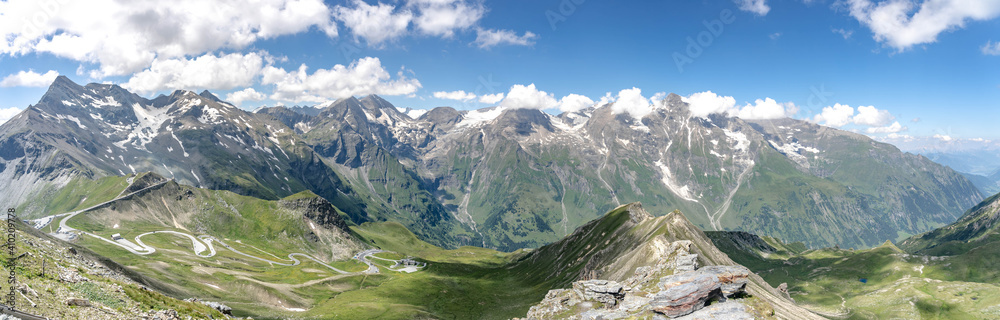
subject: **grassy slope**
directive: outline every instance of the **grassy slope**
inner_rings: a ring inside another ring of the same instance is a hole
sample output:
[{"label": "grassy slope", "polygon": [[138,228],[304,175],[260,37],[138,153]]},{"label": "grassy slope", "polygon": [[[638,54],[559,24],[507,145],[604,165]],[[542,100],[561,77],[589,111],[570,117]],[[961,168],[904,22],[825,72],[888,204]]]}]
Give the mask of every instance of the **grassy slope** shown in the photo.
[{"label": "grassy slope", "polygon": [[[285,207],[277,202],[242,196],[226,191],[214,191],[177,185],[171,182],[144,195],[78,216],[69,222],[71,226],[107,237],[116,232],[131,240],[143,232],[169,230],[195,234],[210,234],[243,252],[288,264],[287,253],[304,252],[328,261],[332,258],[344,259],[360,248],[360,244],[337,238],[344,235],[321,228],[311,229],[313,224],[303,218],[302,213]],[[155,234],[142,237],[144,242],[159,249],[155,253],[144,256],[135,255],[87,236],[82,238],[81,244],[130,268],[167,284],[175,297],[184,298],[193,296],[229,304],[240,314],[266,318],[284,318],[298,314],[282,308],[307,308],[336,290],[328,289],[352,281],[310,260],[300,258],[302,265],[290,267],[273,265],[238,255],[216,244],[217,256],[209,258],[196,257],[191,249],[191,239],[169,234]],[[334,267],[351,272],[366,270],[367,266],[355,260],[330,261]],[[283,200],[290,201],[308,199],[316,196],[304,191]]]},{"label": "grassy slope", "polygon": [[75,178],[61,188],[50,186],[48,190],[37,193],[35,197],[26,201],[17,209],[22,219],[29,219],[83,209],[114,198],[128,186],[127,176],[110,176],[92,180],[82,177]]},{"label": "grassy slope", "polygon": [[[818,249],[797,253],[781,248],[788,245],[772,239],[767,243],[778,249],[772,253],[750,250],[737,244],[724,233],[709,233],[717,246],[735,260],[761,275],[772,286],[787,282],[792,298],[811,309],[842,317],[863,319],[912,318],[935,319],[975,319],[1000,317],[1000,286],[987,283],[963,282],[967,268],[975,265],[966,263],[962,258],[936,258],[908,255],[890,243],[875,248],[864,250]],[[993,268],[984,264],[983,269]],[[866,279],[866,284],[859,280]]]},{"label": "grassy slope", "polygon": [[[16,223],[16,253],[25,255],[18,259],[14,273],[19,285],[24,285],[38,294],[28,294],[28,298],[38,306],[32,307],[24,295],[17,295],[18,310],[42,316],[66,319],[82,319],[98,317],[140,318],[147,310],[159,310],[172,309],[178,312],[181,317],[197,319],[217,319],[225,315],[202,304],[182,301],[151,290],[140,289],[140,285],[156,288],[163,284],[132,274],[125,274],[133,279],[106,276],[107,269],[119,269],[120,265],[98,258],[89,250],[75,246],[77,254],[70,254],[66,252],[69,245],[36,231],[21,223]],[[70,297],[88,299],[94,308],[66,306],[64,300]],[[74,283],[61,281],[57,272],[75,272],[87,280]],[[8,251],[3,249],[0,258],[4,262],[0,267],[0,273],[9,274]]]}]

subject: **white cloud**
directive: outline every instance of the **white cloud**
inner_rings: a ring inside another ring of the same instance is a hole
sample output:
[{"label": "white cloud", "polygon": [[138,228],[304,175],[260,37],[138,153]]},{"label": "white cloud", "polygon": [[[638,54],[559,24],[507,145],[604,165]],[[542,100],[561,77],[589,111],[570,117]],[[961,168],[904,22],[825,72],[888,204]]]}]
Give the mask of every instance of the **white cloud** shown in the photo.
[{"label": "white cloud", "polygon": [[841,35],[845,40],[850,38],[853,34],[853,30],[847,30],[840,28],[842,29],[832,29],[832,32]]},{"label": "white cloud", "polygon": [[241,105],[243,101],[261,101],[266,99],[266,95],[262,93],[258,92],[252,88],[246,88],[243,90],[234,92],[227,94],[225,100],[232,103],[237,106]]},{"label": "white cloud", "polygon": [[902,126],[898,121],[888,126],[882,127],[871,127],[866,130],[869,133],[896,133],[908,130],[908,127]]},{"label": "white cloud", "polygon": [[621,90],[618,94],[615,102],[611,106],[613,114],[627,113],[636,119],[640,119],[648,114],[652,113],[653,109],[648,99],[642,96],[641,89],[633,87],[634,88]]},{"label": "white cloud", "polygon": [[577,94],[570,94],[560,99],[558,107],[560,111],[567,112],[574,112],[591,106],[595,103],[593,100],[585,96]]},{"label": "white cloud", "polygon": [[204,1],[200,0],[156,1],[117,1],[113,0],[61,1],[12,0],[0,2],[0,15],[8,17],[24,17],[0,19],[0,36],[7,41],[0,41],[0,54],[23,55],[35,52],[46,53],[82,62],[97,63],[98,69],[90,75],[98,77],[126,75],[149,67],[155,59],[169,59],[202,54],[220,49],[243,49],[258,40],[302,32],[314,26],[332,37],[338,36],[336,26],[332,21],[329,8],[320,0],[258,0],[251,5],[239,0]]},{"label": "white cloud", "polygon": [[123,87],[141,94],[147,94],[169,89],[174,90],[182,89],[189,90],[196,89],[225,90],[252,85],[264,66],[265,54],[252,53],[244,54],[234,53],[226,55],[217,56],[209,54],[192,59],[155,59],[150,68],[133,75]]},{"label": "white cloud", "polygon": [[748,104],[740,109],[730,113],[730,115],[734,115],[742,119],[751,120],[776,119],[787,118],[792,116],[798,112],[798,107],[791,102],[783,103],[779,103],[770,98],[765,98],[764,100],[756,99],[754,105]]},{"label": "white cloud", "polygon": [[651,104],[656,105],[663,105],[663,100],[669,95],[665,92],[656,92],[650,99]]},{"label": "white cloud", "polygon": [[742,107],[737,107],[734,97],[728,96],[720,96],[710,91],[706,91],[693,94],[687,97],[682,97],[682,101],[687,102],[692,116],[706,118],[711,114],[721,114],[732,117],[737,117],[748,120],[778,119],[790,117],[796,114],[799,109],[792,102],[780,103],[771,98],[756,99],[754,104],[747,104]]},{"label": "white cloud", "polygon": [[613,97],[611,92],[607,92],[595,105],[595,107],[601,107],[614,102],[616,98],[614,96]]},{"label": "white cloud", "polygon": [[23,110],[15,107],[10,107],[8,108],[0,108],[0,125],[4,124],[5,123],[12,118],[21,112]]},{"label": "white cloud", "polygon": [[720,96],[710,91],[695,93],[687,97],[682,97],[682,101],[688,104],[692,116],[706,118],[711,114],[726,114],[732,111],[735,107],[736,103],[734,98],[730,96]]},{"label": "white cloud", "polygon": [[456,30],[464,30],[473,26],[485,15],[486,9],[481,3],[472,4],[462,0],[409,0],[410,6],[415,7],[420,14],[412,20],[417,30],[424,34],[449,38],[453,36]]},{"label": "white cloud", "polygon": [[478,96],[472,93],[467,93],[461,89],[457,91],[447,92],[441,91],[432,93],[435,98],[453,100],[462,101],[466,101],[474,99]]},{"label": "white cloud", "polygon": [[851,120],[856,124],[875,127],[884,126],[895,119],[887,110],[879,110],[873,106],[861,106],[857,108],[858,114]]},{"label": "white cloud", "polygon": [[526,31],[522,36],[518,36],[513,30],[502,30],[490,29],[492,30],[477,29],[477,37],[473,44],[476,44],[479,48],[485,49],[504,44],[528,46],[533,45],[538,36],[530,31]]},{"label": "white cloud", "polygon": [[891,139],[902,140],[909,141],[913,139],[913,137],[909,135],[903,134],[893,133],[889,133],[886,137],[886,138]]},{"label": "white cloud", "polygon": [[874,39],[898,50],[902,51],[916,45],[936,42],[940,33],[963,28],[968,20],[988,20],[1000,15],[1000,0],[924,0],[918,5],[915,0],[893,0],[877,2],[870,0],[847,0],[850,13],[853,17],[866,26],[874,33]]},{"label": "white cloud", "polygon": [[379,46],[385,42],[393,40],[405,34],[414,15],[408,8],[397,12],[395,6],[379,2],[375,5],[370,5],[361,0],[355,0],[351,2],[354,7],[348,7],[337,5],[333,10],[333,15],[347,27],[354,35],[355,39],[364,38],[370,46]]},{"label": "white cloud", "polygon": [[833,106],[824,107],[821,113],[815,116],[814,122],[837,128],[841,127],[850,123],[854,114],[854,108],[847,105],[836,104]]},{"label": "white cloud", "polygon": [[1000,55],[1000,42],[996,42],[988,41],[985,45],[981,47],[981,52],[985,55],[989,55],[996,56]]},{"label": "white cloud", "polygon": [[481,103],[492,104],[496,104],[496,103],[501,101],[504,97],[504,93],[498,93],[494,94],[489,94],[483,95],[479,97],[479,102]]},{"label": "white cloud", "polygon": [[770,7],[767,5],[765,0],[733,0],[737,4],[740,10],[750,12],[762,16],[766,15],[770,11]]},{"label": "white cloud", "polygon": [[950,136],[948,135],[936,134],[932,137],[934,138],[945,142],[949,142],[955,140]]},{"label": "white cloud", "polygon": [[43,74],[36,73],[32,70],[20,71],[18,73],[9,75],[0,80],[0,87],[44,87],[48,86],[58,77],[59,73],[55,70],[51,70]]},{"label": "white cloud", "polygon": [[422,87],[418,80],[405,77],[402,70],[397,73],[396,79],[392,79],[391,75],[383,67],[378,58],[368,57],[353,62],[350,66],[336,65],[330,69],[318,69],[312,74],[308,74],[306,64],[301,64],[298,70],[290,71],[270,66],[264,68],[261,83],[274,85],[274,91],[270,97],[272,100],[322,102],[351,96],[373,94],[384,95],[403,95],[412,94]]},{"label": "white cloud", "polygon": [[499,105],[502,108],[517,109],[521,108],[530,109],[548,109],[558,106],[559,102],[554,98],[552,94],[543,91],[537,90],[534,84],[526,86],[518,84],[511,87],[509,92]]},{"label": "white cloud", "polygon": [[782,33],[778,32],[777,32],[769,35],[769,38],[773,40],[776,40],[781,37]]}]

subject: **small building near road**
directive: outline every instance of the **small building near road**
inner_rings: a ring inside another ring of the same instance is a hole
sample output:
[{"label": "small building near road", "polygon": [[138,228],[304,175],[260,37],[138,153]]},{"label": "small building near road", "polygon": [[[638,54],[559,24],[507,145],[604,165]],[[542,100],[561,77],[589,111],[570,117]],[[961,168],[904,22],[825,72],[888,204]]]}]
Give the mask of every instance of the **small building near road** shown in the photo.
[{"label": "small building near road", "polygon": [[112,239],[117,241],[118,240],[123,240],[123,239],[120,234],[121,233],[117,233],[112,235]]}]

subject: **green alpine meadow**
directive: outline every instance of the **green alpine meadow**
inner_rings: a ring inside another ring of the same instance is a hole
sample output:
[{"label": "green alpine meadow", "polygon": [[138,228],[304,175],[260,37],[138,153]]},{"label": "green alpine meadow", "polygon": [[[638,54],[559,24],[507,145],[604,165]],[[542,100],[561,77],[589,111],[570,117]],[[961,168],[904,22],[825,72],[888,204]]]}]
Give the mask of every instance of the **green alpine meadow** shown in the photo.
[{"label": "green alpine meadow", "polygon": [[383,319],[649,320],[1000,319],[1000,71],[1000,0],[807,0],[641,1],[557,0],[170,0],[164,1],[0,0],[0,209],[6,212],[0,263],[0,320]]}]

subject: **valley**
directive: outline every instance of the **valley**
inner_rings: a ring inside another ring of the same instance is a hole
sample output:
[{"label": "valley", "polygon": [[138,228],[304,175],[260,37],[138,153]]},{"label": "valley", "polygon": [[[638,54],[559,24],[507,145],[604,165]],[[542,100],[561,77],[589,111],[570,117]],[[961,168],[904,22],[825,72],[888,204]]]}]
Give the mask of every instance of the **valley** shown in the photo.
[{"label": "valley", "polygon": [[[0,178],[11,185],[2,194],[40,237],[86,249],[125,278],[163,295],[158,306],[176,308],[178,301],[208,301],[225,305],[233,316],[266,319],[558,318],[601,313],[642,317],[736,311],[741,317],[793,319],[913,317],[976,318],[993,316],[995,280],[988,246],[968,244],[996,238],[995,220],[995,196],[977,206],[983,197],[976,185],[954,170],[855,133],[794,119],[748,120],[716,114],[696,117],[686,98],[672,93],[653,103],[651,113],[639,118],[617,111],[613,103],[555,115],[532,109],[490,108],[460,111],[441,106],[414,118],[378,96],[348,97],[313,107],[269,107],[248,113],[206,92],[182,91],[148,100],[115,85],[78,85],[60,76],[38,103],[0,127],[0,141],[6,146]],[[710,308],[677,310],[661,297],[671,294],[670,279],[724,279],[731,273],[745,280],[738,291],[702,296]],[[54,308],[50,311],[81,316],[95,309],[133,315],[136,311],[94,295],[91,309]],[[620,292],[596,298],[583,288],[593,281],[621,284]]]}]

